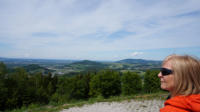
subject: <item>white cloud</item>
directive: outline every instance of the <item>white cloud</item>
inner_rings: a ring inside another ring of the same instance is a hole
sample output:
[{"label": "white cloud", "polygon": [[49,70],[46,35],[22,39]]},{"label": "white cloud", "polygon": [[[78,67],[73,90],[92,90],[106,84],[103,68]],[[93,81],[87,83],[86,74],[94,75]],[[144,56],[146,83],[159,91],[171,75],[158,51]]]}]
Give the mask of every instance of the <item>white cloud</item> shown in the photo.
[{"label": "white cloud", "polygon": [[136,56],[144,54],[143,52],[134,52],[130,54],[132,55],[131,56],[135,57]]},{"label": "white cloud", "polygon": [[[6,43],[16,49],[7,50],[7,55],[15,57],[26,56],[27,53],[31,57],[54,58],[77,57],[90,57],[86,54],[92,55],[95,52],[104,52],[109,53],[109,51],[117,51],[134,50],[151,49],[198,46],[200,41],[199,36],[199,32],[198,30],[200,26],[199,20],[200,18],[199,14],[192,16],[186,14],[196,11],[200,11],[200,0],[170,0],[166,1],[154,0],[148,1],[142,0],[138,1],[126,0],[96,0],[92,1],[88,0],[84,1],[78,0],[50,0],[46,1],[34,0],[31,1],[23,0],[14,1],[10,0],[0,0],[0,43]],[[120,31],[135,32],[133,33],[119,38],[114,36],[110,37],[110,35]],[[57,36],[35,36],[32,35],[38,33],[45,33],[54,34]],[[97,56],[92,56],[95,57],[102,58]],[[13,52],[14,50],[18,51]],[[184,15],[186,16],[179,16]]]}]

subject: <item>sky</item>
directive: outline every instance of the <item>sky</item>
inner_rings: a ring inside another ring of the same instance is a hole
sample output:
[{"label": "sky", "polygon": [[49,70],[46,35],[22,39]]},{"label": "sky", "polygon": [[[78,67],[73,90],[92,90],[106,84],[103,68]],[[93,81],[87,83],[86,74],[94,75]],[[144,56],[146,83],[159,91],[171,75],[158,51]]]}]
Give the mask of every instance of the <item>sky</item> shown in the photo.
[{"label": "sky", "polygon": [[167,56],[171,54],[190,55],[195,56],[200,58],[200,0],[0,0],[0,57],[15,58],[54,59],[103,60],[119,60],[128,58],[135,59],[162,60]]}]

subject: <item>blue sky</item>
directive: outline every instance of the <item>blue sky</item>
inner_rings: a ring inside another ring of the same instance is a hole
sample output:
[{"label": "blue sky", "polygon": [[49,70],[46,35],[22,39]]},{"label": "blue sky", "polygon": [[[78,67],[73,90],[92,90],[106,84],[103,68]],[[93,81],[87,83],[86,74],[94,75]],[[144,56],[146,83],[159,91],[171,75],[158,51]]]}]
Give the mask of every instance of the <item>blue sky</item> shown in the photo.
[{"label": "blue sky", "polygon": [[56,59],[79,59],[102,60],[118,60],[127,58],[142,59],[161,60],[168,55],[173,54],[187,54],[200,57],[200,0],[0,0],[0,57],[21,58],[33,58]]}]

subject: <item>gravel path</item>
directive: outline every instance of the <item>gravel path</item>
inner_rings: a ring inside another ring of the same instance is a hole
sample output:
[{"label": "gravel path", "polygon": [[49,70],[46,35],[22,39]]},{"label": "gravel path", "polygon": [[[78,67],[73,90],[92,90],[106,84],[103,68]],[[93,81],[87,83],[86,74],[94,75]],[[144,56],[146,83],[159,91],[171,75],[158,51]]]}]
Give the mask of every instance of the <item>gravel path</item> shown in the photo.
[{"label": "gravel path", "polygon": [[164,100],[147,100],[143,101],[139,100],[130,100],[132,101],[115,102],[103,102],[97,103],[90,105],[85,105],[81,107],[74,107],[67,109],[62,110],[61,112],[159,112],[159,108],[163,107]]}]

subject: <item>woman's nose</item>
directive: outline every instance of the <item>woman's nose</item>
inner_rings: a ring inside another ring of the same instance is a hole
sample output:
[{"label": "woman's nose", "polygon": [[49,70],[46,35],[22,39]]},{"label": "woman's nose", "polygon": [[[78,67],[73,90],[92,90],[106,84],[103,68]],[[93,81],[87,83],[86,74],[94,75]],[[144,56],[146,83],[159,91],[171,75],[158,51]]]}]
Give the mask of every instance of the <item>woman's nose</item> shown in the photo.
[{"label": "woman's nose", "polygon": [[158,77],[161,78],[162,76],[161,72],[159,72]]}]

